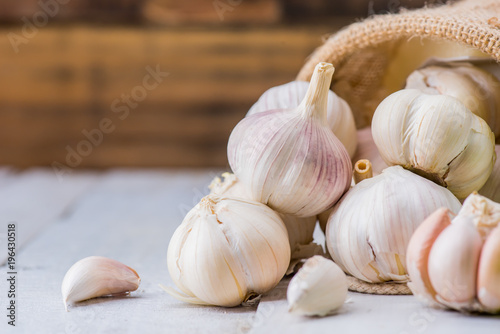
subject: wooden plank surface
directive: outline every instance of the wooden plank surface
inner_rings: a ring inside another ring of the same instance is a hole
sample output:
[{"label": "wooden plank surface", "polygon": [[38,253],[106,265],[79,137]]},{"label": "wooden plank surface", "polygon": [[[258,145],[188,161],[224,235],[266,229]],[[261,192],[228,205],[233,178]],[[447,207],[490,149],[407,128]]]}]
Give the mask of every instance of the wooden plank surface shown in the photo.
[{"label": "wooden plank surface", "polygon": [[[8,164],[24,168],[31,166],[49,166],[55,161],[64,164],[67,154],[67,145],[76,150],[78,144],[88,139],[81,132],[97,129],[104,118],[112,122],[113,130],[105,135],[101,144],[94,146],[91,154],[84,157],[78,167],[147,166],[201,167],[226,165],[226,143],[232,129],[264,91],[270,87],[292,81],[306,58],[314,48],[320,45],[322,36],[341,27],[347,20],[339,20],[327,24],[306,26],[224,27],[207,29],[202,27],[182,28],[123,27],[55,26],[50,25],[41,30],[25,44],[19,45],[19,53],[15,52],[8,38],[0,39],[0,140],[0,164]],[[167,73],[154,89],[148,90],[143,100],[127,104],[124,100],[143,89],[143,79],[151,73],[147,68]],[[0,34],[21,33],[21,27],[1,27]]]}]

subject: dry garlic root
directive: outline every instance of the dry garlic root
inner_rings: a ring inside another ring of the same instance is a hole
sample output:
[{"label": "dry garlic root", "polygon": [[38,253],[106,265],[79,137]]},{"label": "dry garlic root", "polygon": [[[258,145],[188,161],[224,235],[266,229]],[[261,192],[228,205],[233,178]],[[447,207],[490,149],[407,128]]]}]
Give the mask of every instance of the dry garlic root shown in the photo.
[{"label": "dry garlic root", "polygon": [[[291,215],[287,215],[278,213],[285,224],[288,234],[291,253],[291,260],[289,269],[287,270],[287,274],[292,273],[296,265],[303,259],[316,255],[320,255],[324,254],[323,249],[321,246],[313,242],[313,235],[317,220],[316,216],[303,218]],[[249,200],[250,196],[245,190],[241,182],[238,181],[234,174],[228,173],[222,173],[223,181],[218,177],[213,180],[209,187],[211,190],[211,194],[215,194],[221,196],[241,198]]]},{"label": "dry garlic root", "polygon": [[428,217],[418,228],[412,237],[408,246],[407,257],[407,266],[411,281],[408,285],[416,296],[432,305],[437,305],[463,311],[475,312],[500,313],[500,204],[491,201],[477,194],[472,194],[465,201],[463,207],[455,218],[451,221],[448,209],[441,208]]},{"label": "dry garlic root", "polygon": [[490,126],[496,137],[500,136],[500,82],[491,74],[469,63],[450,63],[449,65],[433,66],[426,67],[415,71],[408,77],[405,88],[412,89],[418,89],[428,94],[441,94],[451,96],[457,99],[461,102],[472,112],[486,121],[486,123]]},{"label": "dry garlic root", "polygon": [[187,215],[172,237],[168,248],[167,263],[172,280],[180,291],[169,288],[163,288],[170,294],[178,299],[189,303],[233,307],[272,289],[284,276],[290,261],[290,248],[286,228],[279,215],[268,207],[260,203],[239,198],[220,197],[214,193],[204,197]]},{"label": "dry garlic root", "polygon": [[333,259],[344,271],[361,280],[373,283],[388,281],[406,282],[408,278],[407,270],[405,264],[407,246],[412,234],[425,218],[440,207],[446,207],[455,213],[460,210],[461,204],[453,194],[446,189],[399,166],[387,167],[380,175],[362,181],[355,185],[337,204],[330,215],[326,229],[326,238],[328,250]]},{"label": "dry garlic root", "polygon": [[302,315],[311,316],[325,316],[335,311],[342,306],[346,299],[348,290],[347,279],[345,274],[340,267],[330,260],[318,255],[307,260],[302,267],[290,282],[287,291],[287,297],[289,308],[289,312]]},{"label": "dry garlic root", "polygon": [[77,262],[69,269],[64,278],[62,284],[62,291],[63,301],[67,310],[68,306],[74,303],[97,297],[106,296],[121,295],[138,289],[140,282],[140,278],[135,270],[118,261],[104,257],[98,256],[92,256],[83,259]]},{"label": "dry garlic root", "polygon": [[334,70],[333,65],[326,63],[320,63],[316,67],[307,92],[302,102],[294,109],[276,110],[258,113],[243,119],[232,131],[228,145],[228,161],[235,175],[248,191],[252,199],[268,205],[279,212],[304,217],[314,216],[332,206],[350,186],[352,174],[352,164],[348,153],[345,148],[329,128],[326,113],[329,88]]},{"label": "dry garlic root", "polygon": [[[327,115],[327,122],[333,132],[346,148],[350,156],[353,157],[357,147],[356,126],[352,112],[346,101],[336,95],[333,91],[328,90]],[[261,112],[278,109],[288,109],[295,108],[299,105],[306,94],[309,86],[309,82],[301,81],[295,81],[268,89],[251,108],[247,114],[249,116]]]},{"label": "dry garlic root", "polygon": [[463,199],[473,192],[478,190],[484,185],[491,173],[496,159],[494,136],[490,128],[483,119],[475,115],[460,101],[450,96],[440,95],[429,95],[415,89],[405,89],[392,94],[382,101],[375,111],[372,122],[372,132],[374,141],[384,161],[390,165],[399,165],[431,180],[447,188],[458,198]]}]

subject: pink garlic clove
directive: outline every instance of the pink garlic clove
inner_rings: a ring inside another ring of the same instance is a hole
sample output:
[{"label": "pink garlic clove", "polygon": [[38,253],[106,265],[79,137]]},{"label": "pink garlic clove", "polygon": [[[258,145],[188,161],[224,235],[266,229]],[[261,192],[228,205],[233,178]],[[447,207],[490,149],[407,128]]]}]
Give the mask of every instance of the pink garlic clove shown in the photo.
[{"label": "pink garlic clove", "polygon": [[490,233],[485,242],[482,251],[478,269],[477,284],[477,297],[482,306],[489,312],[494,313],[500,312],[500,226],[498,226]]}]

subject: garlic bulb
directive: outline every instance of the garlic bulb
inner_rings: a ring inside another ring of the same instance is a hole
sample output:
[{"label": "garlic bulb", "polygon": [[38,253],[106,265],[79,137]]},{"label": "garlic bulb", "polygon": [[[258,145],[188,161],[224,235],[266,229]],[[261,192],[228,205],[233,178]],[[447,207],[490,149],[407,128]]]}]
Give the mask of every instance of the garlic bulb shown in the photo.
[{"label": "garlic bulb", "polygon": [[179,292],[171,288],[164,288],[167,292],[180,300],[192,303],[223,306],[229,307],[238,305],[273,288],[284,275],[290,261],[290,250],[286,228],[278,214],[263,204],[242,199],[223,197],[212,194],[204,197],[187,215],[173,235],[168,248],[167,260],[169,272],[174,283],[181,291]]},{"label": "garlic bulb", "polygon": [[376,175],[380,174],[388,165],[384,161],[381,156],[373,140],[372,134],[371,127],[367,127],[357,131],[357,137],[358,143],[356,152],[351,160],[353,164],[360,160],[365,159],[369,160],[372,165],[373,174]]},{"label": "garlic bulb", "polygon": [[90,256],[76,262],[67,272],[63,280],[61,289],[64,303],[67,311],[68,305],[93,298],[104,296],[122,295],[138,289],[141,280],[136,271],[120,262],[109,258],[98,256]]},{"label": "garlic bulb", "polygon": [[[483,186],[479,191],[479,195],[480,194],[496,202],[500,202],[500,159],[497,159],[494,165],[493,170],[490,176],[486,182]],[[495,150],[497,157],[500,155],[500,145],[496,145]]]},{"label": "garlic bulb", "polygon": [[324,316],[331,313],[341,307],[346,299],[348,290],[346,274],[333,262],[321,256],[316,255],[306,261],[304,265],[292,279],[289,284],[287,291],[287,298],[290,312],[297,314],[309,316]]},{"label": "garlic bulb", "polygon": [[330,216],[326,229],[326,236],[327,246],[332,258],[344,271],[361,280],[374,283],[389,281],[407,282],[408,278],[406,266],[406,249],[411,236],[420,223],[429,215],[440,207],[446,207],[455,212],[459,210],[461,206],[460,202],[446,189],[399,166],[387,167],[380,175],[356,184],[335,206]]},{"label": "garlic bulb", "polygon": [[276,110],[260,113],[244,118],[232,131],[228,145],[228,159],[233,172],[250,194],[252,199],[268,205],[279,212],[304,217],[313,216],[332,206],[350,186],[352,174],[352,165],[347,151],[329,128],[326,119],[326,110],[327,96],[334,69],[332,65],[327,63],[321,63],[316,66],[307,94],[301,104],[295,109]]},{"label": "garlic bulb", "polygon": [[418,89],[428,94],[441,94],[451,96],[459,100],[472,112],[486,121],[486,123],[490,126],[496,137],[500,136],[500,82],[490,73],[468,63],[455,63],[448,66],[444,65],[438,66],[430,66],[415,71],[408,77],[405,89]]},{"label": "garlic bulb", "polygon": [[466,197],[471,193],[480,189],[489,177],[496,159],[494,147],[494,136],[486,122],[471,112],[459,101],[453,97],[442,95],[428,95],[414,89],[405,89],[392,94],[380,103],[374,114],[372,122],[372,132],[374,141],[384,161],[390,165],[400,165],[447,188],[456,196],[461,199]]},{"label": "garlic bulb", "polygon": [[[351,158],[355,153],[357,144],[356,127],[352,112],[347,102],[335,94],[332,90],[328,90],[327,115],[327,122],[333,132],[346,148]],[[305,81],[294,81],[286,84],[274,87],[268,89],[250,109],[246,116],[249,116],[261,112],[278,109],[286,109],[297,108],[305,96],[309,86],[309,83]]]},{"label": "garlic bulb", "polygon": [[408,245],[407,256],[407,266],[411,281],[408,285],[416,296],[430,304],[465,311],[496,313],[500,313],[500,204],[493,202],[482,196],[475,193],[467,198],[457,216],[451,220],[447,209],[440,209],[424,220],[414,233]]},{"label": "garlic bulb", "polygon": [[[288,234],[291,253],[291,260],[292,266],[287,270],[287,274],[293,272],[294,267],[298,261],[293,261],[311,257],[314,255],[319,255],[323,254],[323,250],[321,246],[313,242],[313,235],[317,220],[316,216],[303,218],[295,216],[278,213],[285,224]],[[220,196],[231,197],[236,197],[246,199],[250,199],[249,195],[246,191],[241,182],[238,181],[234,174],[228,173],[222,173],[223,181],[218,177],[213,180],[209,187],[211,190],[211,194],[216,194]]]}]

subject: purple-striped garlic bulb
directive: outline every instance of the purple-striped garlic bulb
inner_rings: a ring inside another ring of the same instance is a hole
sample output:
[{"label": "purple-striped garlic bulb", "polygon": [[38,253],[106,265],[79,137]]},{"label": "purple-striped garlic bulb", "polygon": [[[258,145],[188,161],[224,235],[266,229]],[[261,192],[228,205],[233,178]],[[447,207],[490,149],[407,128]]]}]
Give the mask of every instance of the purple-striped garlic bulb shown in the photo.
[{"label": "purple-striped garlic bulb", "polygon": [[[327,115],[327,121],[331,129],[336,136],[346,148],[351,158],[355,154],[358,141],[356,134],[356,127],[353,115],[351,109],[346,101],[335,94],[332,90],[328,90]],[[303,81],[293,81],[288,83],[268,89],[251,108],[247,114],[247,116],[253,115],[260,112],[277,109],[285,109],[296,108],[301,102],[305,96],[309,86],[309,82]]]},{"label": "purple-striped garlic bulb", "polygon": [[334,70],[333,65],[326,63],[319,63],[315,69],[307,92],[301,104],[293,109],[278,109],[255,114],[241,120],[233,130],[228,142],[228,157],[229,163],[236,177],[243,183],[253,200],[261,202],[282,213],[305,217],[316,215],[330,207],[349,189],[352,176],[352,164],[347,150],[329,128],[326,115],[328,92]]}]

